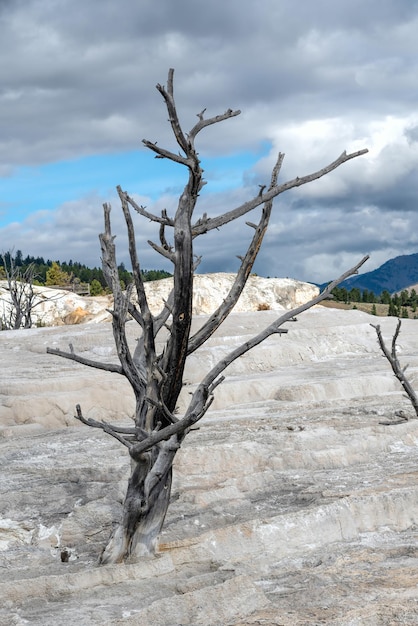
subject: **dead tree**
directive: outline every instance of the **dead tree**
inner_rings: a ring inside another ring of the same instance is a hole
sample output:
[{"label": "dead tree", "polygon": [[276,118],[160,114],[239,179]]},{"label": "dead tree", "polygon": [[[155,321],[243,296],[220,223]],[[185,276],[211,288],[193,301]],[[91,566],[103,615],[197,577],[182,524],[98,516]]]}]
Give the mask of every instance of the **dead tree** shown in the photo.
[{"label": "dead tree", "polygon": [[16,266],[11,252],[2,255],[4,262],[4,269],[6,277],[8,294],[2,298],[3,302],[2,318],[0,321],[0,328],[3,330],[16,330],[22,328],[28,329],[32,327],[32,314],[34,307],[40,302],[36,302],[36,295],[33,288],[33,283],[35,276],[35,271],[34,264],[29,265],[22,271],[21,267]]},{"label": "dead tree", "polygon": [[[208,127],[238,116],[241,111],[228,109],[225,113],[209,118],[204,117],[205,110],[198,114],[198,120],[188,134],[184,133],[178,117],[173,91],[173,70],[169,70],[167,86],[157,85],[168,112],[169,121],[180,152],[173,152],[147,140],[142,141],[158,158],[164,158],[183,165],[189,175],[176,209],[171,215],[165,210],[159,216],[138,205],[128,193],[117,187],[126,224],[133,279],[126,292],[122,291],[118,275],[114,238],[111,230],[110,205],[104,204],[104,233],[100,235],[103,271],[114,296],[113,319],[113,332],[119,363],[112,365],[84,359],[75,353],[52,349],[47,352],[125,376],[131,385],[136,401],[133,427],[123,427],[86,418],[78,404],[76,418],[88,426],[101,429],[121,442],[128,450],[131,460],[131,471],[122,516],[101,556],[100,563],[121,562],[130,556],[153,551],[169,505],[173,461],[185,437],[210,407],[216,387],[224,380],[224,372],[231,363],[272,335],[287,332],[282,325],[327,297],[335,286],[347,277],[356,273],[367,257],[330,284],[322,293],[309,302],[282,314],[261,332],[231,352],[211,369],[196,388],[183,415],[175,415],[176,404],[183,385],[183,374],[187,357],[206,342],[232,311],[247,281],[268,226],[274,198],[288,190],[316,180],[348,161],[368,151],[363,150],[350,154],[342,153],[334,162],[313,173],[278,185],[278,178],[284,155],[280,153],[273,168],[269,185],[261,187],[258,193],[242,205],[215,217],[204,215],[196,220],[195,210],[200,191],[205,183],[195,141],[199,133]],[[191,333],[193,280],[197,261],[194,256],[194,241],[199,237],[245,215],[257,207],[263,207],[257,224],[246,222],[253,232],[251,241],[241,261],[234,283],[222,304],[195,333]],[[159,227],[159,242],[148,242],[154,250],[171,261],[173,268],[173,291],[158,316],[152,315],[147,300],[138,259],[131,209]],[[133,318],[143,331],[133,352],[128,344],[125,327],[128,318]],[[163,327],[168,328],[168,337],[162,350],[156,349],[156,337]],[[134,304],[132,290],[136,291],[138,305]]]},{"label": "dead tree", "polygon": [[[401,320],[399,319],[393,336],[390,350],[386,345],[382,334],[380,325],[370,325],[375,329],[377,336],[379,345],[384,355],[388,361],[396,378],[398,379],[413,407],[418,418],[418,398],[410,382],[405,374],[408,365],[401,367],[397,353],[396,344],[400,333],[401,325]],[[408,418],[399,412],[400,420],[389,422],[380,422],[385,425],[390,425],[404,423]]]}]

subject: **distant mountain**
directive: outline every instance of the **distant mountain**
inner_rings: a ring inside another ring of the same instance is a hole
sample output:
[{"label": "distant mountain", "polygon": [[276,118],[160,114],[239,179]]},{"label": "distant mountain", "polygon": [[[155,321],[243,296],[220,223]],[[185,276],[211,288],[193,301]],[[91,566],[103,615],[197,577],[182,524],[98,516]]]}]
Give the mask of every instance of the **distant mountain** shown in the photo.
[{"label": "distant mountain", "polygon": [[375,295],[380,295],[382,291],[387,290],[390,294],[415,286],[418,282],[418,253],[409,255],[402,255],[389,260],[375,270],[351,277],[340,284],[340,287],[344,287],[349,290],[356,287],[362,291],[366,290],[375,292]]}]

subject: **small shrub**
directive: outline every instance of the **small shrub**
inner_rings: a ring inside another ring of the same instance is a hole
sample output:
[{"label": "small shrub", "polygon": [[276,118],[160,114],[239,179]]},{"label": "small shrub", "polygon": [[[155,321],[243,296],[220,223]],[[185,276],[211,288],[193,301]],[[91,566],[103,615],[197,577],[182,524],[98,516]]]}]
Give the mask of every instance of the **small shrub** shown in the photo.
[{"label": "small shrub", "polygon": [[97,279],[93,279],[90,285],[90,293],[93,297],[94,296],[102,295],[103,291],[102,285],[101,284]]},{"label": "small shrub", "polygon": [[269,304],[267,303],[259,303],[256,310],[261,311],[271,310],[271,308]]}]

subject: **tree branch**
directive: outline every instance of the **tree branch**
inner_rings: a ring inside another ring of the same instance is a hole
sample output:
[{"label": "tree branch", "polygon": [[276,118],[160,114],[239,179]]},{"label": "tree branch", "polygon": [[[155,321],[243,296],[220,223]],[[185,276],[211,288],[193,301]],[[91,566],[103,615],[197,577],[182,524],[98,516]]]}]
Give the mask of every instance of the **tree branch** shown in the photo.
[{"label": "tree branch", "polygon": [[411,384],[405,375],[406,368],[401,368],[398,358],[396,348],[396,344],[401,328],[401,320],[399,319],[392,339],[391,352],[388,349],[384,341],[380,325],[370,325],[375,329],[380,347],[384,355],[390,364],[394,374],[401,384],[418,417],[418,398]]},{"label": "tree branch", "polygon": [[[160,242],[163,249],[168,250],[166,251],[172,252],[173,248],[168,243],[165,234],[165,224],[162,223],[160,226],[159,233]],[[167,213],[165,209],[162,212],[162,216],[167,218]]]},{"label": "tree branch", "polygon": [[172,312],[174,300],[174,290],[171,291],[167,300],[164,304],[164,307],[159,315],[155,317],[154,325],[155,337],[158,333],[165,324]]},{"label": "tree branch", "polygon": [[174,226],[174,221],[168,217],[166,213],[160,217],[153,214],[147,211],[145,207],[138,205],[132,197],[118,185],[116,188],[120,198],[123,195],[125,199],[134,210],[141,215],[151,221],[155,222],[169,226]]},{"label": "tree branch", "polygon": [[215,387],[223,381],[222,374],[226,368],[241,356],[261,343],[270,336],[274,334],[287,333],[287,329],[280,328],[285,322],[293,320],[298,315],[325,299],[337,285],[350,276],[358,273],[358,269],[369,259],[368,254],[360,262],[333,281],[317,296],[306,303],[286,312],[258,334],[231,352],[213,367],[198,386],[193,395],[185,415],[175,423],[156,432],[137,444],[133,445],[130,451],[131,456],[135,459],[161,441],[169,439],[174,434],[184,433],[204,416],[211,403],[211,397]]},{"label": "tree branch", "polygon": [[99,422],[91,418],[85,418],[82,414],[81,407],[77,403],[76,408],[77,415],[73,416],[84,424],[88,426],[101,429],[108,434],[114,437],[124,445],[129,448],[133,445],[131,441],[122,436],[121,433],[132,435],[136,435],[137,433],[136,429],[124,429],[116,428],[110,425],[105,422]]},{"label": "tree branch", "polygon": [[83,357],[72,352],[66,352],[59,349],[51,348],[47,347],[46,352],[50,354],[62,357],[79,363],[87,366],[106,371],[120,374],[123,375],[123,370],[120,365],[112,364],[108,364],[96,361]]},{"label": "tree branch", "polygon": [[300,178],[298,177],[283,184],[275,187],[245,203],[231,211],[214,218],[208,218],[204,221],[200,220],[192,227],[192,233],[194,238],[209,231],[222,226],[244,215],[260,205],[273,199],[282,193],[290,189],[301,186],[320,178],[334,170],[347,161],[367,153],[368,149],[364,149],[347,155],[345,151],[338,158],[327,166],[313,173]]},{"label": "tree branch", "polygon": [[191,167],[191,162],[180,154],[176,154],[170,151],[160,147],[157,144],[143,138],[142,142],[145,146],[156,153],[161,158],[166,158],[172,161],[179,163],[188,167]]},{"label": "tree branch", "polygon": [[[131,354],[127,341],[125,325],[130,304],[130,291],[129,286],[125,295],[122,293],[117,266],[114,238],[111,232],[110,214],[111,208],[110,204],[106,203],[103,205],[104,211],[105,232],[99,235],[102,253],[102,266],[104,275],[108,284],[111,288],[114,296],[114,309],[112,313],[112,326],[115,344],[123,373],[130,383],[137,398],[144,393],[145,386],[145,382],[139,375]],[[122,209],[126,208],[127,204],[122,194]],[[128,220],[127,224],[130,238],[132,238],[132,234]]]},{"label": "tree branch", "polygon": [[222,360],[216,364],[203,380],[195,391],[185,416],[173,424],[153,434],[146,439],[133,446],[130,452],[133,458],[147,450],[160,441],[166,440],[174,434],[185,432],[204,416],[211,403],[208,399],[210,394],[223,378],[220,374],[235,360],[262,342],[271,335],[279,333],[286,333],[287,329],[280,329],[281,325],[288,321],[293,320],[295,316],[317,304],[326,298],[337,285],[350,276],[358,273],[358,269],[366,262],[369,256],[365,256],[358,264],[330,283],[318,296],[306,303],[282,315],[269,326],[257,335],[234,350]]},{"label": "tree branch", "polygon": [[[204,343],[219,327],[233,309],[237,302],[246,284],[256,259],[265,234],[267,230],[272,209],[273,203],[272,199],[264,204],[261,218],[258,226],[252,225],[255,229],[254,235],[245,256],[242,260],[241,265],[230,290],[223,302],[207,321],[195,334],[189,341],[188,354],[192,353]],[[270,188],[275,188],[279,174],[285,156],[283,153],[279,153],[276,163],[273,169],[271,177]]]},{"label": "tree branch", "polygon": [[193,146],[196,135],[203,129],[209,126],[231,118],[240,115],[241,111],[237,110],[228,109],[225,113],[206,119],[203,118],[204,111],[198,114],[199,120],[191,130],[188,135],[189,142]]},{"label": "tree branch", "polygon": [[170,250],[162,246],[160,246],[154,242],[150,240],[146,241],[150,247],[159,254],[174,263],[175,261],[175,257],[174,253]]},{"label": "tree branch", "polygon": [[[177,434],[184,433],[195,423],[201,419],[207,410],[206,401],[203,401],[201,412],[197,412],[188,410],[185,416],[180,420],[160,430],[153,432],[145,439],[140,442],[133,445],[130,449],[130,455],[134,460],[138,460],[143,453],[152,448],[157,444]],[[201,391],[207,398],[207,388]]]},{"label": "tree branch", "polygon": [[284,323],[291,320],[301,313],[324,300],[331,292],[334,288],[348,277],[358,273],[358,269],[368,260],[369,256],[367,255],[357,264],[328,285],[319,295],[307,302],[291,310],[284,313],[271,324],[258,334],[234,350],[215,366],[212,369],[203,380],[201,384],[208,387],[213,381],[219,377],[226,368],[238,358],[261,343],[270,336],[277,333],[284,332],[280,328]]},{"label": "tree branch", "polygon": [[173,81],[174,75],[174,69],[170,68],[168,73],[167,90],[161,85],[157,83],[157,89],[164,98],[169,116],[170,123],[178,144],[183,151],[187,154],[189,147],[180,125],[175,104],[174,97]]}]

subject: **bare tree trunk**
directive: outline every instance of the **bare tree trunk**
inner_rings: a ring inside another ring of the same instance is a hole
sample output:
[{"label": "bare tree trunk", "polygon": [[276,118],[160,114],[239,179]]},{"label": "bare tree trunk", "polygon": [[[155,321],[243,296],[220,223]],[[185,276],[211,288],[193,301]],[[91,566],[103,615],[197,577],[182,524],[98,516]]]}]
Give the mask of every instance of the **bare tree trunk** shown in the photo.
[{"label": "bare tree trunk", "polygon": [[114,529],[107,545],[104,549],[100,559],[101,564],[121,562],[131,556],[139,557],[154,554],[157,546],[157,540],[162,528],[170,501],[172,480],[172,466],[169,467],[166,475],[161,481],[153,504],[144,509],[144,497],[145,483],[149,470],[149,463],[145,460],[138,463],[132,461],[132,468],[123,508],[123,517]]},{"label": "bare tree trunk", "polygon": [[[235,360],[273,334],[286,333],[283,324],[327,297],[342,280],[356,273],[367,257],[327,287],[317,298],[281,316],[260,333],[225,357],[209,371],[195,391],[183,416],[177,418],[175,414],[176,404],[183,385],[183,374],[187,357],[205,343],[232,311],[246,284],[268,226],[274,198],[284,192],[322,177],[346,162],[368,151],[363,150],[350,154],[342,153],[335,161],[313,173],[281,184],[277,182],[284,155],[280,153],[273,168],[269,186],[262,185],[254,198],[230,211],[215,217],[204,215],[196,220],[194,212],[200,191],[205,183],[199,157],[194,144],[198,133],[209,126],[237,116],[240,112],[229,109],[224,113],[211,118],[204,118],[204,111],[198,114],[198,120],[188,134],[183,133],[177,114],[173,91],[173,70],[169,70],[167,88],[156,85],[164,100],[172,130],[180,151],[173,152],[147,140],[142,142],[160,158],[168,159],[187,168],[188,178],[173,218],[163,209],[161,216],[155,215],[138,205],[128,194],[117,187],[126,224],[134,284],[124,293],[119,283],[114,238],[111,231],[110,205],[104,204],[105,231],[100,236],[103,272],[114,296],[113,319],[113,333],[120,365],[111,365],[89,360],[70,352],[48,349],[50,353],[122,375],[129,381],[137,401],[133,427],[121,427],[84,417],[78,405],[76,418],[88,426],[101,429],[127,447],[131,458],[131,472],[122,516],[101,556],[100,563],[120,562],[130,557],[153,552],[169,506],[174,458],[188,432],[205,414],[212,402],[215,389],[223,380],[223,371]],[[193,242],[196,238],[243,216],[257,207],[262,208],[259,224],[247,223],[255,232],[241,262],[236,279],[224,301],[195,334],[191,336],[193,277],[198,260],[194,256]],[[146,296],[137,253],[131,210],[159,225],[159,243],[148,242],[154,250],[173,263],[174,286],[172,293],[157,317],[151,314]],[[134,352],[128,344],[124,325],[132,317],[142,330]],[[170,332],[160,353],[156,348],[156,337],[164,325]],[[132,303],[131,292],[135,288],[138,304]],[[166,235],[167,230],[171,232],[171,244]]]},{"label": "bare tree trunk", "polygon": [[33,309],[37,306],[36,299],[33,287],[34,275],[34,265],[31,264],[23,271],[15,265],[12,250],[6,253],[2,253],[9,295],[9,301],[4,303],[1,324],[2,330],[17,330],[21,328],[27,329],[32,327],[32,317]]},{"label": "bare tree trunk", "polygon": [[[393,372],[395,376],[399,381],[412,405],[417,416],[418,416],[418,398],[410,382],[405,374],[408,364],[403,369],[401,366],[397,355],[396,344],[401,328],[401,321],[399,318],[392,340],[391,350],[388,349],[383,338],[380,325],[370,325],[375,329],[380,347],[384,355],[390,364]],[[403,423],[406,419],[402,419],[397,423]]]}]

